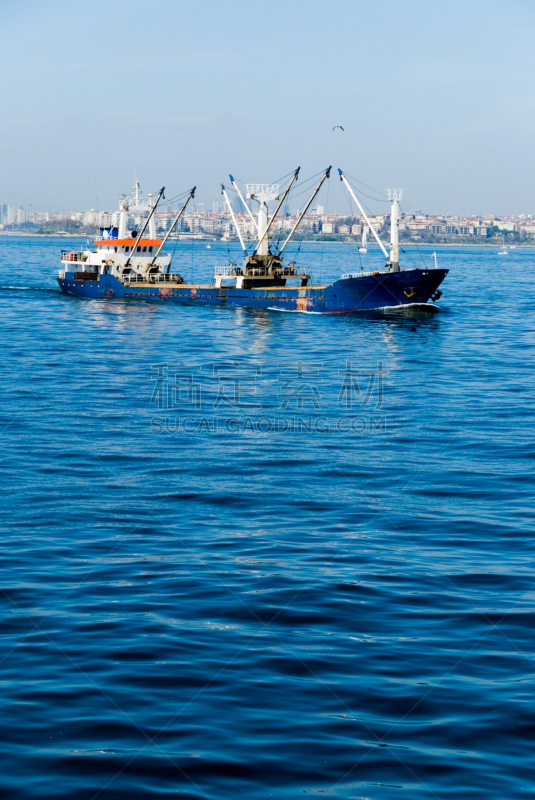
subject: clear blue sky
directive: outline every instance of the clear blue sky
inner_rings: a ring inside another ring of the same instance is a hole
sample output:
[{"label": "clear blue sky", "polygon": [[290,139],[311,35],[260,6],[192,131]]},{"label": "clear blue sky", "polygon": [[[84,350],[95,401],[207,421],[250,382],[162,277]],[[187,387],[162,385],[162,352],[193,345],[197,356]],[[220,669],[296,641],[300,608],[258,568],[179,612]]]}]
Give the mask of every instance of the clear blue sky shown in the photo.
[{"label": "clear blue sky", "polygon": [[[274,0],[260,4],[246,0],[112,0],[3,3],[0,57],[3,97],[0,112],[0,201],[46,210],[116,209],[120,192],[129,191],[136,173],[146,192],[166,185],[168,197],[198,184],[198,199],[210,205],[230,172],[244,181],[271,181],[300,165],[304,178],[333,163],[375,188],[404,187],[404,208],[450,213],[535,213],[535,96],[533,80],[534,0],[484,1],[400,0]],[[337,179],[330,179],[329,210],[343,212],[349,207]],[[331,127],[343,124],[345,133]]]}]

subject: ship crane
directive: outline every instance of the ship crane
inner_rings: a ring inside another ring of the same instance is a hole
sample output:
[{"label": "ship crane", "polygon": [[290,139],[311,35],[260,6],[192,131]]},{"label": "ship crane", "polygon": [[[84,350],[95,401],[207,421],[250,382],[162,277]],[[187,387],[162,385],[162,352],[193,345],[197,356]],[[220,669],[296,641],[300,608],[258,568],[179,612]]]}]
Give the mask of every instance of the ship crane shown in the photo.
[{"label": "ship crane", "polygon": [[159,202],[163,198],[165,186],[164,188],[163,186],[158,195],[156,202],[151,206],[151,210],[149,215],[142,228],[136,240],[133,248],[125,263],[125,268],[129,268],[128,267],[133,256],[137,251],[139,243],[140,242],[147,227],[152,221],[157,207]]},{"label": "ship crane", "polygon": [[377,232],[371,223],[359,200],[344,174],[342,170],[338,169],[340,175],[340,179],[346,186],[351,196],[355,202],[383,253],[387,259],[386,268],[392,272],[400,272],[399,259],[399,231],[400,203],[403,193],[403,189],[387,189],[388,198],[391,202],[391,215],[390,252],[389,254],[380,239]]},{"label": "ship crane", "polygon": [[[311,275],[299,270],[295,263],[283,264],[283,253],[324,182],[330,176],[331,166],[325,171],[304,208],[278,253],[272,253],[269,246],[269,232],[294,183],[299,178],[300,166],[294,172],[281,197],[278,184],[246,184],[246,198],[244,199],[232,176],[228,176],[255,225],[258,239],[253,252],[249,254],[225,186],[220,186],[244,253],[244,259],[241,266],[234,266],[229,269],[216,268],[214,278],[216,287],[220,288],[223,278],[235,279],[237,288],[256,288],[274,286],[285,286],[288,279],[300,279],[302,287],[307,285]],[[256,222],[245,200],[259,202],[258,218]],[[274,213],[269,218],[268,203],[277,200],[279,201]]]}]

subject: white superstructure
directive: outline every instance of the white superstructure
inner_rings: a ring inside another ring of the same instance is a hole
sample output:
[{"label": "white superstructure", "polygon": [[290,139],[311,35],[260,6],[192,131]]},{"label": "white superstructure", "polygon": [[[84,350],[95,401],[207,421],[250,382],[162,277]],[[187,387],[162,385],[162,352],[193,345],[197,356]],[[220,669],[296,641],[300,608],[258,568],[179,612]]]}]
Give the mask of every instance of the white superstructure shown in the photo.
[{"label": "white superstructure", "polygon": [[[187,199],[163,240],[157,238],[154,213],[159,201],[163,196],[163,188],[156,198],[151,195],[144,199],[137,180],[131,197],[121,196],[119,223],[118,227],[100,228],[101,236],[93,242],[95,250],[88,248],[82,252],[62,251],[61,259],[63,271],[71,271],[91,277],[101,274],[110,274],[123,282],[182,282],[181,276],[170,274],[171,256],[161,252],[164,245],[189,201],[194,196],[195,188],[190,192]],[[147,216],[139,230],[129,228],[129,218],[135,217],[137,223],[142,223],[143,216]],[[148,237],[143,236],[148,227]],[[76,262],[75,268],[70,262]]]}]

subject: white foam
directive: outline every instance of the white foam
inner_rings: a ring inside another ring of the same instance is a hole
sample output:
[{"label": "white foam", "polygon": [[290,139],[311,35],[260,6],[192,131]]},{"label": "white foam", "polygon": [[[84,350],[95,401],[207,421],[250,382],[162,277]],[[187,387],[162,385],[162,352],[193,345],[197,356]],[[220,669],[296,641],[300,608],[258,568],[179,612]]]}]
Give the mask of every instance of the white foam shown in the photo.
[{"label": "white foam", "polygon": [[302,310],[296,310],[274,307],[268,307],[268,310],[272,310],[281,312],[285,313],[289,313],[312,314],[316,314],[321,315],[327,312],[318,312]]},{"label": "white foam", "polygon": [[[416,310],[422,310],[433,309],[433,311],[439,311],[440,307],[432,303],[413,303],[409,304],[401,304],[393,306],[388,306],[360,309],[351,309],[343,313],[351,313],[367,311],[379,311],[384,310],[386,311],[411,309]],[[320,312],[288,309],[275,307],[268,307],[268,310],[272,310],[287,313],[316,314],[320,315],[334,313],[328,311],[324,312]]]},{"label": "white foam", "polygon": [[440,307],[432,303],[411,303],[409,304],[401,304],[393,306],[389,306],[379,307],[366,310],[394,310],[417,309],[423,310],[426,309],[432,309],[436,311],[440,310]]},{"label": "white foam", "polygon": [[35,286],[18,286],[7,285],[3,286],[0,286],[0,290],[15,290],[19,291],[24,290],[31,291],[35,291],[52,292],[57,293],[60,291],[59,287]]}]

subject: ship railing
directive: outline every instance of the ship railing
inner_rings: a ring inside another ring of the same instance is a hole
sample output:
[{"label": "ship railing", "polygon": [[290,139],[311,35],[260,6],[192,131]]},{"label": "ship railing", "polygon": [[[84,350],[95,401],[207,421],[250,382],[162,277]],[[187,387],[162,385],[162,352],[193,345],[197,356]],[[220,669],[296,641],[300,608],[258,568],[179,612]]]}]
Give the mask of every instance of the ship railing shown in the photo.
[{"label": "ship railing", "polygon": [[[263,277],[267,275],[271,275],[269,268],[263,265],[255,266],[248,265],[245,270],[240,267],[227,265],[223,266],[216,266],[214,269],[214,277],[234,277],[238,275],[253,277]],[[281,267],[275,269],[276,274],[285,277],[309,277],[308,273],[304,270],[293,266]]]},{"label": "ship railing", "polygon": [[[309,274],[305,270],[297,269],[290,267],[276,269],[275,273],[283,277],[309,277]],[[268,276],[272,274],[266,267],[252,267],[248,266],[246,274],[247,276],[258,277]]]},{"label": "ship railing", "polygon": [[284,276],[306,277],[310,274],[306,270],[298,268],[287,267],[283,268],[281,274]]},{"label": "ship railing", "polygon": [[83,252],[74,252],[66,250],[61,250],[61,260],[63,261],[76,262],[85,261],[87,258]]},{"label": "ship railing", "polygon": [[368,272],[361,271],[349,273],[345,273],[341,275],[340,279],[347,279],[363,277],[368,277],[374,275],[379,274],[380,270],[373,271],[366,271]]},{"label": "ship railing", "polygon": [[151,275],[125,275],[121,277],[124,284],[147,283],[184,283],[183,278],[179,274],[171,273],[155,273]]}]

